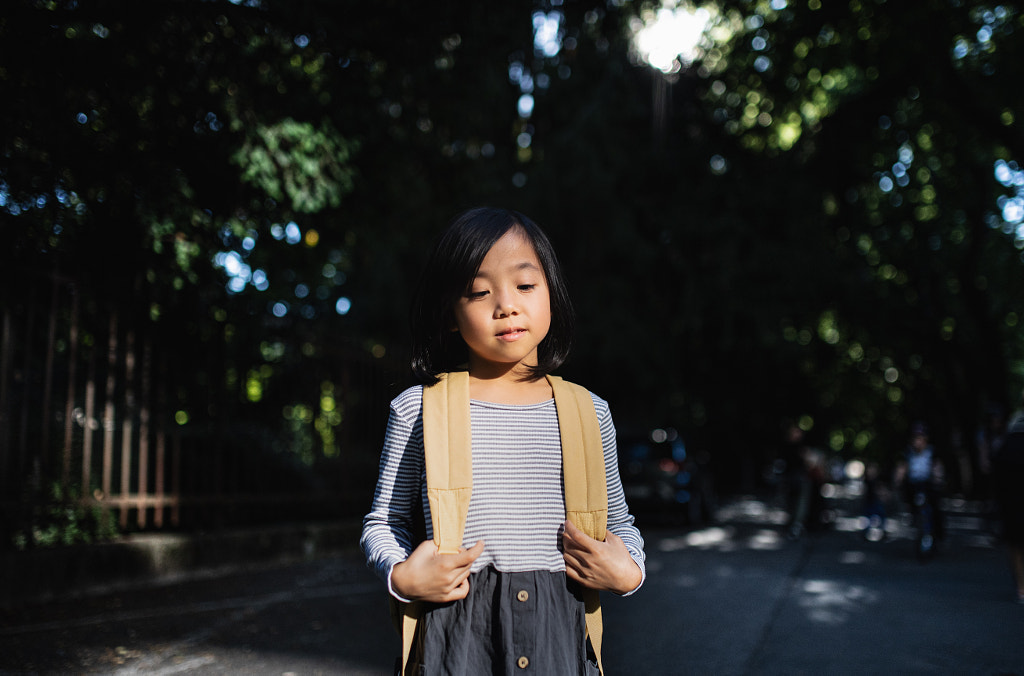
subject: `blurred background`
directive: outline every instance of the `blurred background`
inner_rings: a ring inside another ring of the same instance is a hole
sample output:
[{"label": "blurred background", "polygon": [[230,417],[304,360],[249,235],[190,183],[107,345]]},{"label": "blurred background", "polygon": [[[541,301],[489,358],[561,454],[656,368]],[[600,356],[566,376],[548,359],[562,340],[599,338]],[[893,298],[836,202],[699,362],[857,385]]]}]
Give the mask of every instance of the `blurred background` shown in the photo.
[{"label": "blurred background", "polygon": [[562,259],[578,312],[577,346],[561,373],[609,400],[620,433],[624,475],[636,502],[701,520],[717,495],[770,489],[785,472],[794,437],[813,449],[821,468],[892,468],[901,457],[913,422],[927,423],[951,493],[985,498],[989,477],[984,444],[1019,404],[1024,377],[1024,135],[1017,115],[1024,111],[1024,12],[1019,2],[759,0],[702,2],[602,0],[379,2],[254,0],[164,1],[10,0],[0,12],[0,548],[11,550],[95,541],[137,531],[181,531],[362,516],[371,500],[389,400],[408,385],[407,307],[432,240],[457,211],[484,204],[520,209],[548,230]]}]

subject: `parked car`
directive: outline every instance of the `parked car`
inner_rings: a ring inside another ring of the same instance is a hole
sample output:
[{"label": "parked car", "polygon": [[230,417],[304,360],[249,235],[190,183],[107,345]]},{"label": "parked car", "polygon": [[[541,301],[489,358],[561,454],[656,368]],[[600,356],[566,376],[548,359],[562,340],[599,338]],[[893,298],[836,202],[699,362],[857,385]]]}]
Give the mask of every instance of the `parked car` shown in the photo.
[{"label": "parked car", "polygon": [[649,520],[694,524],[712,520],[715,507],[713,483],[707,464],[706,452],[697,454],[703,462],[689,452],[683,439],[674,428],[657,428],[645,434],[620,434],[618,445],[621,478],[626,499],[633,512]]}]

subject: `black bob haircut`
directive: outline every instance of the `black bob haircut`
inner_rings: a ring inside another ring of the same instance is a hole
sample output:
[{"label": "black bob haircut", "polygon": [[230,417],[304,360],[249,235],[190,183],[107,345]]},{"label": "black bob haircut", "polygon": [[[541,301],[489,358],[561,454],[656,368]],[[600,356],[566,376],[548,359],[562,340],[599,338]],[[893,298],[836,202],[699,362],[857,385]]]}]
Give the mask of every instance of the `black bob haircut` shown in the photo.
[{"label": "black bob haircut", "polygon": [[468,359],[468,349],[460,334],[452,330],[455,325],[454,307],[458,300],[467,290],[478,272],[484,258],[493,245],[510,230],[518,230],[529,240],[543,267],[549,292],[551,315],[551,324],[548,333],[538,346],[538,365],[532,368],[528,380],[536,380],[552,372],[564,362],[571,350],[574,325],[574,313],[557,257],[545,233],[530,219],[518,212],[499,208],[479,207],[464,212],[456,217],[438,239],[417,287],[411,311],[412,353],[412,371],[417,380],[424,385],[436,384],[441,373],[464,369]]}]

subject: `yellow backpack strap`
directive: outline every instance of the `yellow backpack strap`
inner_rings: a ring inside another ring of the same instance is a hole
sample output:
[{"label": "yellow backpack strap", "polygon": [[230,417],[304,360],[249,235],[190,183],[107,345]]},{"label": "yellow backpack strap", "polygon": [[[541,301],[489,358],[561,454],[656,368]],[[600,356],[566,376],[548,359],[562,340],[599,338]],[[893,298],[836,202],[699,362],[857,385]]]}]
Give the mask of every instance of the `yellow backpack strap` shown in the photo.
[{"label": "yellow backpack strap", "polygon": [[[461,549],[472,489],[472,469],[469,380],[467,371],[441,374],[439,383],[423,389],[422,415],[423,423],[424,456],[427,490],[434,541],[440,553],[456,553]],[[402,604],[403,674],[408,663],[422,610],[421,603]]]},{"label": "yellow backpack strap", "polygon": [[456,553],[462,548],[464,531],[472,490],[472,464],[470,415],[469,379],[467,371],[443,374],[438,384],[423,389],[423,429],[425,456],[426,480],[434,538],[440,553]]},{"label": "yellow backpack strap", "polygon": [[[607,484],[604,453],[599,424],[591,395],[587,389],[556,376],[548,376],[555,400],[559,424],[563,459],[563,478],[567,516],[578,528],[594,539],[604,541],[607,529]],[[598,590],[583,588],[582,593],[585,606],[587,631],[602,674],[603,670],[601,655],[603,624]]]},{"label": "yellow backpack strap", "polygon": [[418,601],[402,603],[396,601],[400,607],[400,629],[402,641],[402,668],[400,673],[404,675],[407,669],[417,634],[417,627],[423,612],[423,604]]},{"label": "yellow backpack strap", "polygon": [[592,398],[587,389],[556,376],[547,376],[554,394],[560,431],[563,461],[563,476],[567,516],[574,524],[590,537],[604,541],[607,527],[607,495],[606,472],[601,434]]}]

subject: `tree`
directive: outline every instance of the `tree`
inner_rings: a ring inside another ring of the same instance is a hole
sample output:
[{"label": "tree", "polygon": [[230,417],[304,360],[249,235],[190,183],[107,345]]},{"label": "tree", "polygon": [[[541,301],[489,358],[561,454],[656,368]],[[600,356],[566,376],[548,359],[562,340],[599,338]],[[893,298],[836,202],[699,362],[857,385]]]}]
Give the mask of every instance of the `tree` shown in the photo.
[{"label": "tree", "polygon": [[[1021,9],[1012,2],[992,8],[982,3],[804,3],[718,2],[717,27],[728,38],[712,44],[698,66],[706,115],[737,141],[738,148],[723,151],[743,192],[773,211],[785,200],[774,219],[776,233],[791,228],[785,247],[802,255],[782,259],[798,278],[797,297],[776,288],[778,324],[762,323],[765,337],[757,349],[786,353],[779,335],[795,352],[779,366],[800,375],[795,383],[778,371],[767,382],[815,393],[802,404],[825,432],[824,439],[833,450],[886,457],[900,447],[911,419],[927,419],[938,428],[937,438],[949,448],[958,434],[978,428],[986,405],[1014,402],[1021,385],[1018,301],[1022,288],[1020,216],[1003,205],[1017,198],[1011,176],[1022,153],[1020,130],[1011,111],[1020,109],[1019,88],[1004,85],[1018,79]],[[755,184],[771,186],[761,194]]]},{"label": "tree", "polygon": [[[57,356],[57,377],[76,359],[90,360],[109,343],[111,373],[126,374],[127,338],[137,347],[151,339],[171,362],[155,389],[168,396],[168,413],[231,456],[242,421],[251,421],[250,455],[272,445],[310,465],[337,454],[343,436],[349,460],[358,455],[367,429],[380,433],[383,414],[361,416],[359,407],[372,400],[374,411],[402,378],[387,375],[370,390],[351,369],[363,362],[382,365],[404,333],[404,304],[416,274],[409,263],[460,202],[473,203],[506,182],[514,93],[506,83],[506,53],[519,38],[502,13],[467,2],[442,9],[391,4],[241,2],[175,3],[19,2],[4,10],[2,83],[4,95],[0,206],[13,246],[4,250],[3,315],[19,327],[4,345],[27,356],[25,370],[9,376],[43,399],[52,397],[51,377],[40,376],[61,346],[30,353],[37,294],[24,296],[24,279],[70,285],[83,310],[80,320],[70,306],[71,291],[54,291],[50,325],[61,333],[80,322],[83,349]],[[41,465],[6,456],[12,486],[26,474],[52,473],[54,448],[43,448]],[[106,394],[111,400],[131,390],[115,381]],[[521,33],[529,40],[528,13]],[[35,434],[26,448],[46,439]]]},{"label": "tree", "polygon": [[[892,457],[911,419],[929,418],[944,441],[977,428],[987,401],[1008,406],[1021,387],[1021,136],[1018,122],[1021,12],[1018,4],[931,0],[911,5],[864,0],[845,3],[727,0],[702,5],[711,21],[700,50],[662,72],[642,61],[633,37],[637,28],[672,7],[648,2],[397,3],[255,0],[138,3],[73,0],[19,0],[0,17],[0,95],[0,213],[12,244],[0,253],[4,277],[0,307],[11,330],[0,375],[9,386],[0,426],[13,435],[17,396],[63,408],[63,372],[75,361],[102,380],[108,351],[124,357],[128,336],[172,360],[147,386],[168,396],[167,410],[225,457],[266,452],[308,469],[339,458],[348,489],[368,490],[387,395],[405,384],[406,308],[427,246],[456,211],[482,203],[520,208],[547,228],[561,254],[579,311],[579,341],[565,374],[609,399],[623,432],[675,425],[692,447],[712,449],[729,467],[744,463],[750,485],[786,419],[799,419],[819,444],[844,456]],[[26,348],[41,335],[54,335],[51,349]],[[8,456],[9,477],[33,470]]]}]

